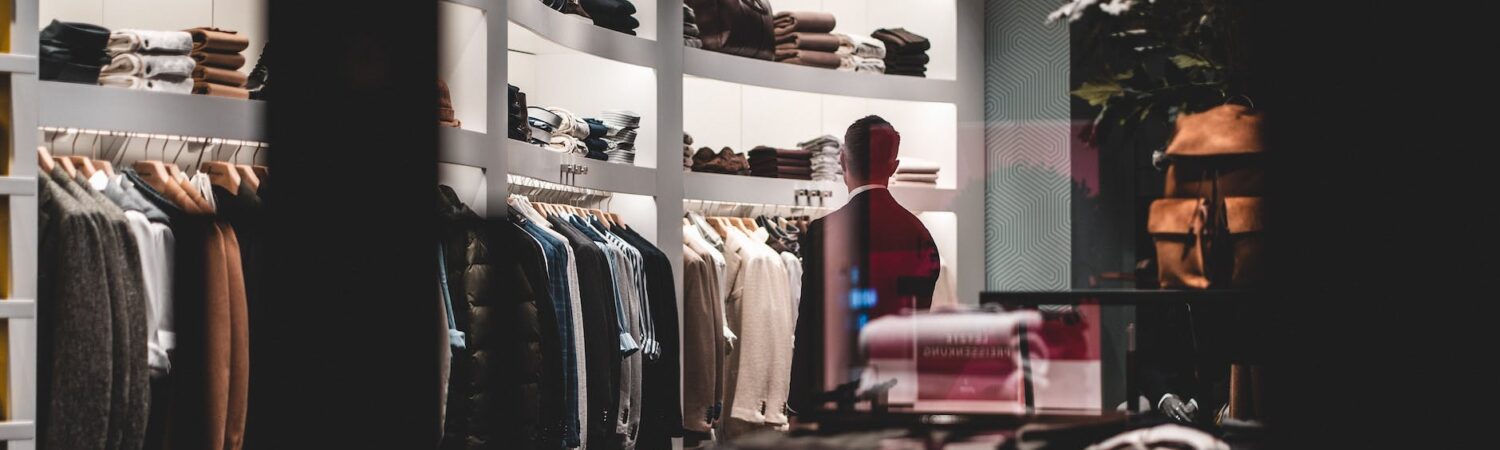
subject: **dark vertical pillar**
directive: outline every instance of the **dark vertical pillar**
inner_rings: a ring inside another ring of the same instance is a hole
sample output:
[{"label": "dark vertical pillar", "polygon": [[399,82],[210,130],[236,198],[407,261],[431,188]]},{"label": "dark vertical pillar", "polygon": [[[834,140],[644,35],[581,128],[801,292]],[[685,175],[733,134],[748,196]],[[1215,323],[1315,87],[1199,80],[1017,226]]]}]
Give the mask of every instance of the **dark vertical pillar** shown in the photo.
[{"label": "dark vertical pillar", "polygon": [[270,3],[270,39],[276,42],[269,83],[270,173],[264,188],[268,215],[265,276],[268,284],[261,317],[252,317],[255,340],[250,408],[256,417],[247,441],[256,448],[367,448],[412,449],[433,448],[440,433],[437,317],[434,195],[436,182],[436,1],[366,3],[299,1]]}]

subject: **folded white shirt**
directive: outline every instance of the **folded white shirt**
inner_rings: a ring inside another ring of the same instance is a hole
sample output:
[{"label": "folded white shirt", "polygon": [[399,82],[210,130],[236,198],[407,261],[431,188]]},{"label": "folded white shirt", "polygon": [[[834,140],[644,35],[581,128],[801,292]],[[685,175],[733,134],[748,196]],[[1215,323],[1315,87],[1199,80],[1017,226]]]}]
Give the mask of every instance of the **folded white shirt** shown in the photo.
[{"label": "folded white shirt", "polygon": [[110,63],[100,70],[100,76],[134,76],[146,78],[190,78],[197,63],[190,57],[182,55],[143,55],[131,53],[114,55]]},{"label": "folded white shirt", "polygon": [[936,174],[899,173],[894,176],[895,181],[912,182],[937,183],[936,182],[939,176]]},{"label": "folded white shirt", "polygon": [[191,35],[187,32],[181,31],[167,31],[122,29],[111,32],[106,48],[111,55],[130,53],[187,55],[191,51],[193,43]]},{"label": "folded white shirt", "polygon": [[188,94],[192,93],[193,83],[191,79],[183,78],[157,78],[151,79],[127,75],[108,75],[99,77],[99,85],[106,86],[140,90]]},{"label": "folded white shirt", "polygon": [[931,161],[913,157],[900,157],[898,161],[898,166],[897,173],[936,173],[940,171],[941,166]]},{"label": "folded white shirt", "polygon": [[849,35],[838,33],[831,33],[840,39],[840,46],[835,53],[839,55],[852,55],[870,59],[883,59],[886,55],[886,48],[884,42],[878,40],[870,37]]}]

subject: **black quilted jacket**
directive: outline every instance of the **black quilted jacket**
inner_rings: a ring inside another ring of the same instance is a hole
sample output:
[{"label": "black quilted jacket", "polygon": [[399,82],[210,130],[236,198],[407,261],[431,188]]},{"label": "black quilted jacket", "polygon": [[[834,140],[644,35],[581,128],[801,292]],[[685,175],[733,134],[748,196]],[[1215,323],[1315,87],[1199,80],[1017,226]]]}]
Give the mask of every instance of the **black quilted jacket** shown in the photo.
[{"label": "black quilted jacket", "polygon": [[556,445],[546,447],[543,429],[542,394],[548,376],[544,357],[546,344],[542,336],[555,336],[555,331],[543,331],[543,323],[553,323],[556,319],[540,317],[537,303],[521,267],[506,249],[511,245],[514,226],[505,221],[486,221],[464,205],[450,188],[443,186],[440,198],[441,238],[448,291],[453,301],[453,323],[464,336],[464,349],[453,348],[449,381],[442,449],[555,449]]}]

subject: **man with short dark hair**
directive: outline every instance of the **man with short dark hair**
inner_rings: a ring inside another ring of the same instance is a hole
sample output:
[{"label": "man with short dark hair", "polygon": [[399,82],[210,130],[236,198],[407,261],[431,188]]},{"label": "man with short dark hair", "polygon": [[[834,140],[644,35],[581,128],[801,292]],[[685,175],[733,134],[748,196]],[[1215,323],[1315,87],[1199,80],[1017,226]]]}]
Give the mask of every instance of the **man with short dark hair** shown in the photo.
[{"label": "man with short dark hair", "polygon": [[859,119],[847,129],[840,159],[851,198],[841,209],[811,223],[804,239],[804,276],[797,323],[789,404],[794,411],[805,412],[820,407],[815,397],[857,377],[854,373],[855,338],[864,323],[884,315],[929,308],[940,265],[937,248],[929,232],[916,216],[898,204],[886,187],[898,166],[900,135],[890,123],[874,115]]}]

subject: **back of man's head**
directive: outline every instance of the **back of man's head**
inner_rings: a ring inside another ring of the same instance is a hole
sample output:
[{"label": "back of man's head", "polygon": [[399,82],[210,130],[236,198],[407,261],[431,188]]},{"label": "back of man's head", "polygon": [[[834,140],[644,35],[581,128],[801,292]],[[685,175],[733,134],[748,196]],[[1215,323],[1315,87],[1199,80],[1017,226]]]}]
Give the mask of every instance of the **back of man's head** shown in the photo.
[{"label": "back of man's head", "polygon": [[842,159],[844,163],[845,176],[852,186],[856,186],[871,183],[885,184],[896,171],[900,140],[900,135],[889,122],[878,116],[870,115],[856,121],[846,130]]}]

